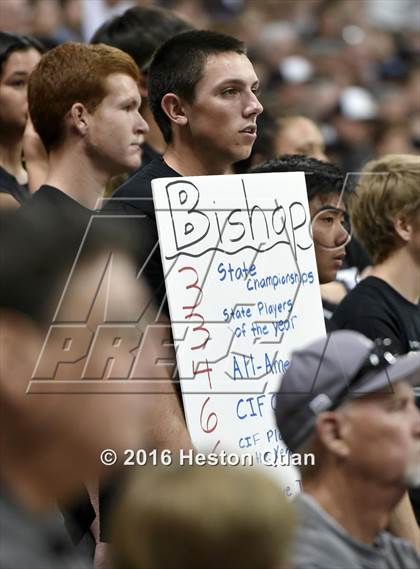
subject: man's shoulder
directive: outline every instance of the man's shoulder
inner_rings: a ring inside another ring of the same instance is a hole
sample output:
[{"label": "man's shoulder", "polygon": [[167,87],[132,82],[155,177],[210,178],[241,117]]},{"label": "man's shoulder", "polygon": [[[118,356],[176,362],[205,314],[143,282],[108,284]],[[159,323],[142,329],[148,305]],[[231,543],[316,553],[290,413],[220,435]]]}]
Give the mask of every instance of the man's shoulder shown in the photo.
[{"label": "man's shoulder", "polygon": [[343,532],[340,532],[338,525],[334,524],[322,510],[315,500],[307,495],[302,495],[296,499],[295,503],[299,519],[299,524],[293,554],[293,567],[297,569],[313,568],[334,569],[357,566],[357,556],[344,538]]},{"label": "man's shoulder", "polygon": [[382,542],[380,547],[372,546],[366,546],[366,551],[363,551],[363,546],[359,548],[343,541],[332,539],[328,532],[313,532],[312,536],[298,531],[296,538],[296,544],[292,556],[292,565],[294,569],[368,569],[374,568],[401,569],[417,569],[420,565],[420,556],[410,543],[391,537]]},{"label": "man's shoulder", "polygon": [[383,291],[388,289],[389,285],[383,280],[377,277],[371,276],[367,276],[358,282],[356,286],[349,292],[346,298],[369,296],[375,295],[379,291]]},{"label": "man's shoulder", "polygon": [[[298,529],[296,543],[293,554],[293,568],[298,569],[341,569],[377,567],[385,566],[390,569],[414,569],[419,566],[420,557],[413,546],[407,542],[397,538],[386,532],[382,532],[378,537],[374,545],[365,544],[351,537],[333,518],[328,515],[314,499],[306,495],[303,495],[296,500],[297,509],[301,523]],[[386,560],[388,565],[381,565]]]},{"label": "man's shoulder", "polygon": [[60,189],[53,186],[43,184],[34,194],[33,193],[30,199],[24,207],[32,207],[41,203],[44,204],[44,203],[48,204],[54,201],[66,201],[66,196]]},{"label": "man's shoulder", "polygon": [[[34,569],[54,569],[59,566],[77,569],[88,569],[91,565],[88,559],[81,557],[75,550],[66,531],[61,517],[57,512],[53,512],[47,516],[37,516],[26,510],[22,504],[18,502],[16,498],[3,487],[0,487],[0,511],[1,527],[0,534],[0,566],[4,569],[14,569],[18,567],[30,567]],[[7,524],[3,522],[7,519]]]},{"label": "man's shoulder", "polygon": [[387,558],[392,559],[395,563],[395,567],[405,567],[408,569],[420,567],[420,554],[411,543],[403,539],[397,537],[386,531],[383,531],[378,539],[378,545],[386,551]]},{"label": "man's shoulder", "polygon": [[179,176],[179,174],[167,165],[162,158],[158,157],[139,170],[117,189],[113,195],[114,198],[152,198],[151,182],[153,179],[165,177]]},{"label": "man's shoulder", "polygon": [[26,201],[18,211],[18,215],[23,217],[27,216],[33,220],[39,217],[39,222],[42,224],[46,217],[53,216],[62,218],[64,224],[67,219],[72,219],[76,218],[82,223],[87,225],[91,217],[95,212],[89,209],[59,189],[55,187],[47,185],[43,185]]},{"label": "man's shoulder", "polygon": [[381,311],[390,303],[390,288],[388,284],[381,279],[374,277],[367,277],[356,285],[356,287],[349,292],[336,309],[334,313],[333,319],[338,326],[345,321],[347,317],[357,318],[360,316],[364,316]]},{"label": "man's shoulder", "polygon": [[349,322],[377,318],[395,323],[397,315],[404,315],[416,312],[417,307],[407,300],[396,290],[389,284],[381,278],[370,276],[363,280],[351,291],[347,295],[336,309],[333,316],[334,323],[338,328],[345,327]]}]

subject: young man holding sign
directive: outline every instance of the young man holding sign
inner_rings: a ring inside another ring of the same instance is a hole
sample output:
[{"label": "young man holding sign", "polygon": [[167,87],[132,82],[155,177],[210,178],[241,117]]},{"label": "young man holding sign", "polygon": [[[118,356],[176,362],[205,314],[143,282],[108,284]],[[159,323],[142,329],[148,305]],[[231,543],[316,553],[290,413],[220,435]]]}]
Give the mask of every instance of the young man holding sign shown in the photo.
[{"label": "young man holding sign", "polygon": [[[117,190],[107,207],[133,215],[141,215],[145,212],[154,222],[155,216],[152,196],[151,183],[154,178],[226,174],[233,163],[249,156],[256,137],[256,118],[263,111],[257,96],[259,82],[252,65],[246,55],[246,49],[243,43],[233,37],[209,31],[190,31],[178,35],[166,42],[157,52],[151,65],[149,75],[149,101],[156,120],[168,145],[163,157],[155,159]],[[163,276],[159,251],[156,247],[145,271],[159,299],[164,298]]]}]

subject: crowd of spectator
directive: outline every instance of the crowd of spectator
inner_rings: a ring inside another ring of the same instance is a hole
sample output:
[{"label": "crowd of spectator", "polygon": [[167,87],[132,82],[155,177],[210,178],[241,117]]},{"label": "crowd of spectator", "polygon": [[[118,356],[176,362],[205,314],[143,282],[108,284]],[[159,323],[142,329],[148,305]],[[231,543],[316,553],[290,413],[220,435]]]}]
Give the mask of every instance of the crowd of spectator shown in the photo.
[{"label": "crowd of spectator", "polygon": [[2,0],[0,10],[3,30],[31,34],[50,47],[65,41],[89,41],[99,25],[108,18],[134,5],[168,7],[198,28],[209,28],[228,33],[244,41],[247,45],[261,83],[262,101],[266,111],[274,118],[303,114],[320,125],[326,142],[328,155],[346,171],[359,171],[365,160],[391,153],[418,153],[420,149],[420,105],[418,93],[420,78],[420,8],[416,0],[301,0],[297,2],[273,0],[214,0],[210,1],[192,0],[137,0]]}]

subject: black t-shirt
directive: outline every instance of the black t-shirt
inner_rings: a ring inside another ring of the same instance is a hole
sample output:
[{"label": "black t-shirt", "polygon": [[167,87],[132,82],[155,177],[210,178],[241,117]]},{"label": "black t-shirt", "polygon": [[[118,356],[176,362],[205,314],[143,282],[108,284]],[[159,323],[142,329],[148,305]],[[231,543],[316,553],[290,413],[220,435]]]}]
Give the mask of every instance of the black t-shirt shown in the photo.
[{"label": "black t-shirt", "polygon": [[[38,222],[42,225],[44,215],[62,216],[64,224],[69,215],[77,215],[82,220],[86,219],[86,227],[93,212],[86,208],[63,192],[53,186],[43,185],[25,203],[19,211],[19,215],[23,216],[30,211],[32,220],[36,219],[36,213],[39,209],[39,217]],[[65,521],[65,524],[74,543],[78,543],[89,529],[95,517],[95,512],[92,506],[86,489],[81,489],[79,493],[79,499],[71,506],[66,506],[61,508]],[[84,235],[74,235],[74,252],[75,258]]]},{"label": "black t-shirt", "polygon": [[338,329],[344,328],[356,330],[373,340],[377,338],[390,338],[392,342],[392,350],[399,354],[420,350],[420,307],[409,301],[383,280],[376,277],[370,276],[360,282],[344,299],[334,313],[333,322]]},{"label": "black t-shirt", "polygon": [[179,177],[180,174],[167,165],[162,157],[158,157],[142,168],[115,191],[109,203],[107,203],[106,208],[112,207],[112,201],[118,200],[118,206],[124,209],[127,214],[134,214],[140,211],[145,213],[155,221],[155,217],[151,181],[157,178],[168,177]]},{"label": "black t-shirt", "polygon": [[[152,246],[152,241],[148,238],[151,234],[150,227],[151,223],[148,218],[133,222],[131,218],[115,219],[110,217],[115,213],[121,215],[121,211],[114,212],[112,209],[104,212],[93,211],[85,207],[57,188],[44,184],[19,210],[18,215],[24,216],[29,209],[31,221],[38,218],[41,225],[43,216],[48,215],[61,216],[64,224],[70,216],[77,216],[82,220],[81,227],[86,223],[86,229],[93,214],[101,217],[100,222],[106,224],[107,231],[117,231],[120,224],[126,232],[133,232],[134,251],[139,263],[143,264]],[[79,499],[70,506],[62,507],[61,509],[65,519],[65,523],[74,543],[78,543],[88,531],[95,517],[95,513],[86,490],[81,488]],[[80,235],[74,235],[74,259],[85,237],[84,246],[89,247],[88,235],[83,231]]]},{"label": "black t-shirt", "polygon": [[10,194],[15,200],[21,204],[23,204],[30,196],[29,190],[27,184],[19,184],[15,177],[2,167],[0,165],[0,193]]},{"label": "black t-shirt", "polygon": [[143,274],[154,292],[157,304],[163,308],[164,312],[168,314],[167,304],[165,300],[166,291],[164,284],[164,276],[160,252],[151,183],[153,179],[167,177],[179,177],[180,174],[168,166],[162,158],[158,157],[140,170],[115,191],[111,199],[107,201],[104,209],[108,214],[134,216],[138,216],[138,229],[140,237],[144,242],[150,253],[150,257],[144,266]]},{"label": "black t-shirt", "polygon": [[35,208],[33,207],[47,208],[51,208],[59,213],[61,211],[74,211],[77,215],[82,216],[88,221],[90,218],[93,212],[57,188],[49,185],[42,185],[32,196],[25,205],[25,207]]},{"label": "black t-shirt", "polygon": [[[62,215],[64,224],[67,216],[76,215],[86,223],[86,229],[92,216],[100,217],[101,224],[106,223],[107,231],[123,231],[132,235],[132,248],[138,263],[138,267],[141,267],[149,254],[154,242],[153,237],[153,225],[147,217],[140,220],[128,218],[121,219],[121,211],[105,210],[92,210],[84,206],[72,198],[62,191],[52,186],[46,185],[42,185],[23,206],[20,211],[24,214],[26,208],[39,208],[40,215]],[[75,257],[85,235],[84,233],[79,236],[75,236]],[[85,245],[88,247],[89,243],[87,238]],[[119,217],[113,218],[114,214]]]},{"label": "black t-shirt", "polygon": [[59,218],[64,226],[69,218],[75,218],[80,220],[80,225],[81,231],[80,236],[77,232],[71,235],[74,254],[73,258],[75,260],[84,237],[85,231],[92,216],[99,213],[87,208],[65,193],[57,188],[49,185],[42,185],[23,205],[20,209],[19,215],[24,215],[27,211],[31,213],[31,220],[37,219],[41,225],[45,216],[54,216]]}]

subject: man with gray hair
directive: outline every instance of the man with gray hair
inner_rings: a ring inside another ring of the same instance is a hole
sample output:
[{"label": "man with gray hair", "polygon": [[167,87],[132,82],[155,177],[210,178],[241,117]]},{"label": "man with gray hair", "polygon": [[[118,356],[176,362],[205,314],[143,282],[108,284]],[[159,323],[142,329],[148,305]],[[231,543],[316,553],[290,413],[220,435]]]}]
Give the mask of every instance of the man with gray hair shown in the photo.
[{"label": "man with gray hair", "polygon": [[293,558],[293,569],[413,569],[420,566],[420,556],[411,544],[385,531],[392,511],[408,488],[420,485],[420,413],[414,402],[413,385],[420,385],[420,354],[411,354],[395,358],[388,350],[387,342],[375,343],[355,331],[338,331],[294,353],[289,370],[285,374],[276,400],[276,419],[284,441],[292,452],[313,452],[316,466],[306,466],[301,470],[304,493],[296,500],[301,520]]}]

